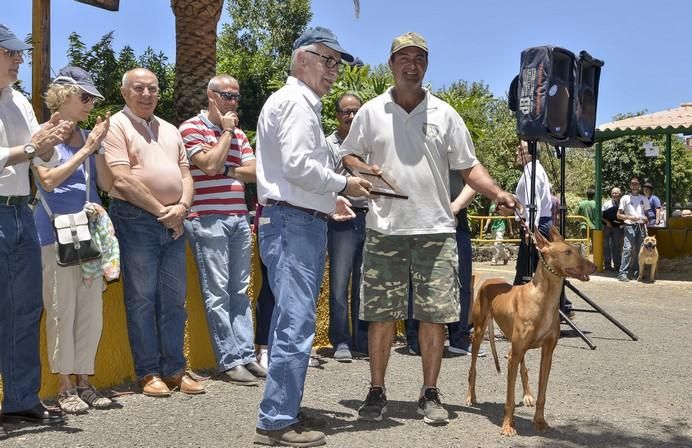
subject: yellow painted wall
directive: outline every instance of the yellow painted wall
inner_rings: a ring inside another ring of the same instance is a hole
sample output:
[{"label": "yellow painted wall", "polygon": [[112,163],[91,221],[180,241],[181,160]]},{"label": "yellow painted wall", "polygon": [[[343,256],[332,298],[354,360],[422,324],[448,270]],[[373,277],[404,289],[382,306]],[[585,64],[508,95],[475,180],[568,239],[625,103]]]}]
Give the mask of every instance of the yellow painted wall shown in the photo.
[{"label": "yellow painted wall", "polygon": [[655,235],[657,239],[657,246],[659,254],[662,258],[674,258],[692,256],[692,218],[672,217],[668,221],[668,227],[664,229],[649,228],[649,233]]}]

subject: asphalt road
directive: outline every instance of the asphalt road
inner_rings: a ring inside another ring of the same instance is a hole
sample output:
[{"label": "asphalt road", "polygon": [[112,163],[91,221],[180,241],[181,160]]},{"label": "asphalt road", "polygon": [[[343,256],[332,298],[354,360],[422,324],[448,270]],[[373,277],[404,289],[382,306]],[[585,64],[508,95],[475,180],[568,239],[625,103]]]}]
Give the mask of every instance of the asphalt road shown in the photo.
[{"label": "asphalt road", "polygon": [[[328,446],[337,447],[651,447],[692,447],[690,368],[692,364],[691,314],[692,310],[692,282],[662,280],[654,284],[621,283],[612,278],[597,276],[587,283],[574,282],[581,291],[593,299],[637,335],[639,340],[633,341],[600,314],[577,312],[577,323],[598,347],[593,351],[566,326],[555,353],[548,389],[545,417],[553,429],[539,434],[532,427],[533,408],[517,405],[515,416],[517,436],[509,438],[500,435],[506,383],[506,360],[501,359],[502,373],[497,375],[490,357],[479,360],[477,387],[479,406],[464,406],[469,357],[459,356],[445,358],[439,383],[444,402],[451,415],[450,424],[442,428],[425,425],[416,412],[416,402],[421,384],[420,358],[406,354],[403,347],[394,347],[387,376],[389,411],[382,423],[365,423],[356,421],[356,409],[367,392],[369,375],[367,360],[357,360],[350,364],[337,363],[324,351],[323,365],[309,369],[303,404],[308,411],[324,415],[328,420]],[[157,399],[136,395],[125,395],[116,399],[116,408],[106,411],[94,411],[82,416],[71,417],[67,425],[56,427],[6,426],[8,435],[0,437],[0,447],[222,447],[251,446],[257,407],[263,387],[246,388],[210,379],[207,395],[191,397],[177,393],[169,399]],[[486,275],[511,276],[511,267],[492,267],[485,263],[477,263],[474,270]],[[534,350],[527,355],[531,385],[536,392],[539,354]],[[568,293],[577,308],[589,308],[585,303]],[[507,342],[497,342],[501,357],[507,350]]]}]

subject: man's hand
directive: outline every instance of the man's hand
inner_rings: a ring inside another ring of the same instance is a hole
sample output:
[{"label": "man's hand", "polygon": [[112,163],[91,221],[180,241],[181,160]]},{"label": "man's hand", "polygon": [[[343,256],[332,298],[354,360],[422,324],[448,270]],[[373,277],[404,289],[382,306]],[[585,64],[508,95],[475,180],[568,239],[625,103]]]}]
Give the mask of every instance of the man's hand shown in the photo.
[{"label": "man's hand", "polygon": [[222,130],[225,129],[233,129],[237,127],[239,120],[237,113],[233,111],[230,111],[222,115],[215,100],[210,98],[209,103],[210,112],[213,110],[220,118]]},{"label": "man's hand", "polygon": [[359,196],[369,196],[369,191],[372,187],[372,184],[368,181],[364,179],[355,176],[347,177],[347,184],[345,189],[343,193],[348,196],[358,197]]},{"label": "man's hand", "polygon": [[176,240],[183,235],[184,231],[184,226],[183,228],[182,222],[172,229],[173,231],[172,237],[175,241]]},{"label": "man's hand", "polygon": [[175,230],[177,227],[181,225],[186,216],[186,208],[181,204],[173,204],[175,205],[166,206],[160,211],[161,215],[157,220],[163,224],[167,228]]},{"label": "man's hand", "polygon": [[346,221],[352,219],[356,217],[356,215],[351,208],[351,204],[349,200],[342,196],[337,196],[336,201],[336,211],[329,216],[335,221]]},{"label": "man's hand", "polygon": [[452,203],[451,201],[451,209],[454,216],[458,215],[461,210],[461,205],[453,201]]},{"label": "man's hand", "polygon": [[495,199],[495,203],[497,204],[497,209],[500,214],[504,216],[514,215],[515,213],[522,217],[524,213],[524,207],[518,200],[515,196],[510,193],[505,191],[500,191],[502,192],[498,193]]}]

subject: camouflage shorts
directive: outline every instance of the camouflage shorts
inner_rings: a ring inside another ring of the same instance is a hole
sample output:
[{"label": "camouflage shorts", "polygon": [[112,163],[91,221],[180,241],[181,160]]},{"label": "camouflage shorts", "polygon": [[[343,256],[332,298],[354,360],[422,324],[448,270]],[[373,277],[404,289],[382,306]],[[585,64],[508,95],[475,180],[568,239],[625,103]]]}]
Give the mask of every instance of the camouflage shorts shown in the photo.
[{"label": "camouflage shorts", "polygon": [[460,312],[457,244],[453,234],[401,235],[385,235],[375,231],[367,230],[364,252],[360,309],[360,319],[367,321],[384,321],[401,320],[407,318],[409,292],[409,282],[413,291],[413,317],[422,321],[436,323],[449,323],[458,321]]}]

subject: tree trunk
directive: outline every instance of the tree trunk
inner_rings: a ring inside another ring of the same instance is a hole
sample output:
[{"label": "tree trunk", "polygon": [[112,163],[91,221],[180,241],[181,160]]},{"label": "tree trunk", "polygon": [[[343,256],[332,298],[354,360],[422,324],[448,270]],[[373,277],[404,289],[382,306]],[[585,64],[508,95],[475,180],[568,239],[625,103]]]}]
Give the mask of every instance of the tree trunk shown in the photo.
[{"label": "tree trunk", "polygon": [[208,81],[216,74],[216,58],[217,26],[224,4],[223,0],[171,0],[171,4],[176,20],[176,59],[174,99],[177,124],[197,114],[199,110],[206,106],[206,89]]}]

